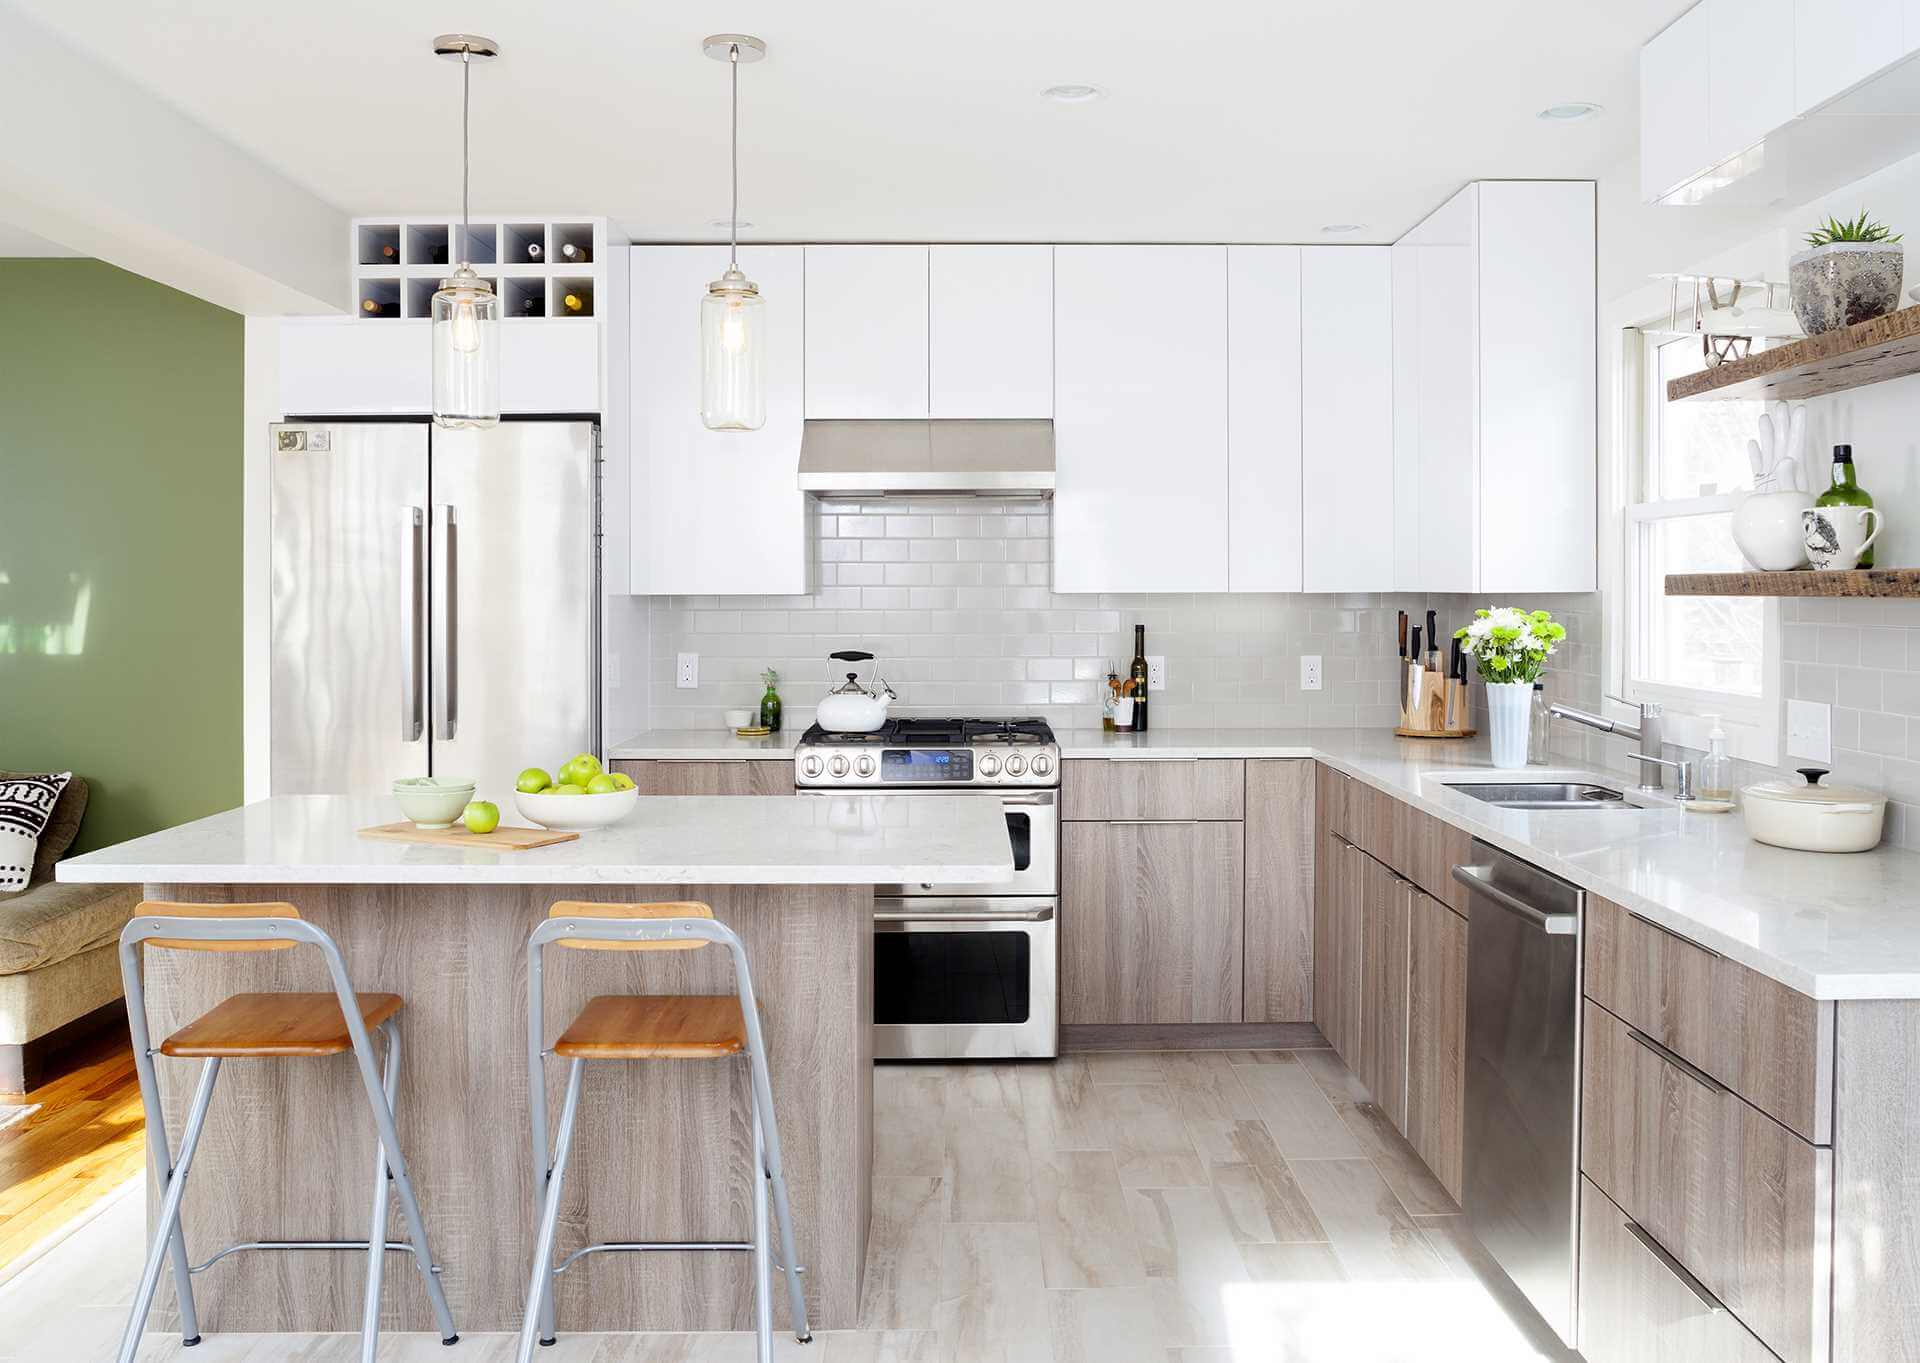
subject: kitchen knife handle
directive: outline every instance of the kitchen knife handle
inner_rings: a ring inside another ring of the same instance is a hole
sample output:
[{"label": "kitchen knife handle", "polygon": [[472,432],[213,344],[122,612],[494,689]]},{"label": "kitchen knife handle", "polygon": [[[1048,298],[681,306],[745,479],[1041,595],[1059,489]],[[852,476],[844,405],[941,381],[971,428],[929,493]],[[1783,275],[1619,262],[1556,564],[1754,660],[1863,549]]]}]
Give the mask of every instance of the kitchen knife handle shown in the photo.
[{"label": "kitchen knife handle", "polygon": [[1399,611],[1398,616],[1398,641],[1400,658],[1405,659],[1408,655],[1407,651],[1409,619],[1406,611]]},{"label": "kitchen knife handle", "polygon": [[400,728],[403,742],[415,742],[422,738],[425,720],[422,695],[424,602],[422,588],[425,564],[425,519],[422,507],[403,507],[400,609],[400,639],[402,660]]},{"label": "kitchen knife handle", "polygon": [[434,737],[449,741],[456,735],[458,719],[457,573],[456,512],[450,504],[434,507],[434,541],[439,550],[439,570],[434,574],[432,610],[434,641],[433,676],[434,714]]}]

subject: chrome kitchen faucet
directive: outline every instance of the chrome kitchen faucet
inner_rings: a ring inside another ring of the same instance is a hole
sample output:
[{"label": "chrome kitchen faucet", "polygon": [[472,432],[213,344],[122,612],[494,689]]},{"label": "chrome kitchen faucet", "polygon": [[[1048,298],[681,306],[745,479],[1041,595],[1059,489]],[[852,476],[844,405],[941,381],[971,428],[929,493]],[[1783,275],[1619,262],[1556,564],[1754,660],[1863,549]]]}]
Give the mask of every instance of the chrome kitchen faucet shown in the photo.
[{"label": "chrome kitchen faucet", "polygon": [[[1637,741],[1638,747],[1628,756],[1652,769],[1638,789],[1648,792],[1660,792],[1664,790],[1660,768],[1670,766],[1676,773],[1676,798],[1685,801],[1693,799],[1692,778],[1693,765],[1691,761],[1666,759],[1661,754],[1663,738],[1662,705],[1642,701],[1637,707],[1641,723],[1636,727],[1561,704],[1549,706],[1549,717],[1565,718],[1607,734],[1614,734]],[[1633,704],[1621,698],[1609,696],[1620,704]]]}]

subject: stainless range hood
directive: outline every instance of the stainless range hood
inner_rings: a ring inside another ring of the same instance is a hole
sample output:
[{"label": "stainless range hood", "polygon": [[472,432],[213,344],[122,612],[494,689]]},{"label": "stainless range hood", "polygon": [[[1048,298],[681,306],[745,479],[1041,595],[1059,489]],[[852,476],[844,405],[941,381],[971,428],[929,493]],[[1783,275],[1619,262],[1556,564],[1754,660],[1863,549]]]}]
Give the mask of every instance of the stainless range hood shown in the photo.
[{"label": "stainless range hood", "polygon": [[1051,496],[1056,481],[1052,421],[1043,419],[993,420],[942,419],[938,420],[806,420],[799,464],[799,488],[816,494],[911,495]]}]

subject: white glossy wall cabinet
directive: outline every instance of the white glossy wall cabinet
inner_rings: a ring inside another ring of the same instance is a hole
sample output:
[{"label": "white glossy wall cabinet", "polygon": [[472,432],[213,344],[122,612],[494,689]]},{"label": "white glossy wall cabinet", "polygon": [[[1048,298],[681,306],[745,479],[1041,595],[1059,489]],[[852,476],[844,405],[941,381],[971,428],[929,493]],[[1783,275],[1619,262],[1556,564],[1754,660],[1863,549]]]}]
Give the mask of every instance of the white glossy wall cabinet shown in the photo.
[{"label": "white glossy wall cabinet", "polygon": [[701,376],[696,305],[707,284],[726,268],[724,246],[633,247],[630,253],[631,592],[656,595],[803,594],[811,588],[804,496],[796,486],[802,424],[802,376],[806,273],[801,247],[742,247],[739,263],[767,299],[767,422],[758,432],[711,432],[700,421]]},{"label": "white glossy wall cabinet", "polygon": [[1723,159],[1717,154],[1710,129],[1709,60],[1711,35],[1709,5],[1702,1],[1641,47],[1639,59],[1641,192],[1643,199],[1654,202]]},{"label": "white glossy wall cabinet", "polygon": [[1227,250],[1228,490],[1229,587],[1236,592],[1297,592],[1302,588],[1301,527],[1301,248],[1294,246],[1232,246]]},{"label": "white glossy wall cabinet", "polygon": [[[366,323],[353,318],[287,318],[280,323],[279,396],[281,413],[292,415],[422,416],[432,410],[431,324],[426,318]],[[501,407],[505,414],[596,414],[602,412],[599,323],[592,319],[501,322]]]},{"label": "white glossy wall cabinet", "polygon": [[1394,586],[1394,416],[1391,274],[1389,248],[1382,246],[1324,247],[1301,247],[1301,413],[1303,588],[1309,592],[1392,590]]},{"label": "white glossy wall cabinet", "polygon": [[805,416],[818,419],[878,418],[911,419],[928,416],[928,248],[924,246],[874,245],[804,247],[808,303],[805,320]]},{"label": "white glossy wall cabinet", "polygon": [[1711,151],[1722,157],[1735,155],[1762,141],[1770,131],[1789,122],[1798,111],[1795,100],[1795,0],[1706,0],[1709,49],[1707,73]]},{"label": "white glossy wall cabinet", "polygon": [[1806,113],[1874,74],[1910,50],[1920,41],[1920,34],[1905,26],[1904,0],[1793,0],[1793,29],[1795,113]]},{"label": "white glossy wall cabinet", "polygon": [[1044,418],[1053,415],[1053,247],[1046,245],[934,246],[929,248],[927,322],[929,413],[933,418]]},{"label": "white glossy wall cabinet", "polygon": [[1468,186],[1410,231],[1393,248],[1394,329],[1396,588],[1403,590],[1471,592],[1477,579],[1476,546],[1481,529],[1476,491],[1478,303],[1478,186]]},{"label": "white glossy wall cabinet", "polygon": [[1226,591],[1228,584],[1226,247],[1214,246],[1060,246],[1055,249],[1055,423],[1057,490],[1053,510],[1054,591],[1064,592]]}]

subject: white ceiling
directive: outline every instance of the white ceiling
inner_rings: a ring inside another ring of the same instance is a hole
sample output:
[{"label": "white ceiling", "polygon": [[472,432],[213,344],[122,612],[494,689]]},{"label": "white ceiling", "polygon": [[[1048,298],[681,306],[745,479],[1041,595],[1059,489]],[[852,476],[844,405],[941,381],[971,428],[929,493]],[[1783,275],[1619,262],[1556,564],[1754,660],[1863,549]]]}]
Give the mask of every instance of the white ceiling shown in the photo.
[{"label": "white ceiling", "polygon": [[[607,213],[639,239],[698,239],[726,212],[726,69],[700,55],[699,40],[713,30],[751,31],[769,42],[769,61],[743,69],[742,213],[759,239],[1314,240],[1327,222],[1366,223],[1357,240],[1392,240],[1469,178],[1594,176],[1634,150],[1637,47],[1688,6],[1689,0],[1295,3],[1237,0],[1173,7],[1141,0],[975,0],[967,5],[573,0],[559,6],[518,0],[286,0],[11,0],[17,8],[350,213],[443,212],[458,201],[458,70],[429,52],[436,31],[478,31],[501,42],[502,59],[474,73],[475,211]],[[1558,126],[1534,117],[1542,106],[1577,99],[1607,106],[1600,119]],[[1046,103],[1037,92],[1057,82],[1095,82],[1109,97],[1083,106]]]}]

